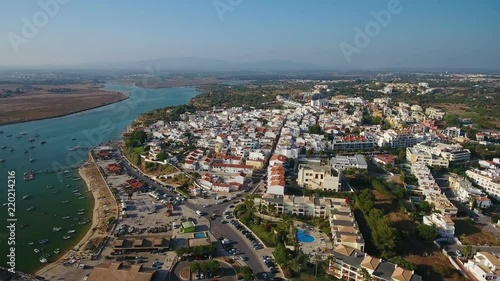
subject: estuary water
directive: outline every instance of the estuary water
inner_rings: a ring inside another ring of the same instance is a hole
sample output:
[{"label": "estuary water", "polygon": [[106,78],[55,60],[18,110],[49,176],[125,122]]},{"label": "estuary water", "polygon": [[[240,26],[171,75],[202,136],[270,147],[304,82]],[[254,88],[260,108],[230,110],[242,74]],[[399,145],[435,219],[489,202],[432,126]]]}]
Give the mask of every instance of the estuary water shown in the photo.
[{"label": "estuary water", "polygon": [[[0,126],[0,204],[7,203],[8,187],[7,177],[9,171],[16,171],[16,188],[16,234],[15,239],[16,269],[27,272],[32,272],[44,265],[39,260],[42,254],[51,254],[48,261],[55,260],[58,256],[53,250],[60,248],[60,255],[76,245],[89,229],[91,223],[85,223],[92,218],[92,194],[86,193],[85,183],[78,178],[77,167],[87,159],[88,148],[110,140],[119,139],[126,127],[140,114],[158,108],[169,106],[184,104],[200,93],[194,88],[145,89],[121,84],[106,83],[105,89],[122,92],[128,95],[129,99],[106,106],[62,117]],[[7,267],[9,249],[8,240],[9,232],[7,228],[8,207],[3,205],[0,209],[0,266]],[[23,174],[27,171],[37,171],[33,180],[27,181],[23,180]],[[53,227],[61,227],[62,231],[54,232]],[[40,244],[42,239],[48,239],[48,243]],[[75,230],[74,234],[68,234],[68,230]],[[63,236],[72,236],[64,241]],[[35,253],[35,248],[41,252]]]}]

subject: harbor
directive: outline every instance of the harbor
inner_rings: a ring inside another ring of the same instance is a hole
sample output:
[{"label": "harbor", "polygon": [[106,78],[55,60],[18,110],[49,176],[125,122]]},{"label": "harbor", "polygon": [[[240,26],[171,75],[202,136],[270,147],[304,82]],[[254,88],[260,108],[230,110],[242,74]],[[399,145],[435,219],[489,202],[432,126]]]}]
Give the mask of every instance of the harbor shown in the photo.
[{"label": "harbor", "polygon": [[[135,88],[119,84],[106,84],[107,89],[129,93],[130,99],[110,105],[62,117],[1,126],[0,143],[0,173],[5,174],[13,169],[16,173],[16,216],[18,224],[16,251],[18,259],[17,269],[27,272],[33,272],[57,260],[76,245],[93,227],[93,197],[77,171],[88,159],[88,148],[113,140],[119,139],[125,129],[140,113],[161,107],[183,104],[199,93],[193,88],[148,89],[140,92]],[[0,188],[0,197],[2,205],[0,209],[0,219],[5,221],[7,217],[7,191]],[[7,244],[1,243],[0,251],[7,252]],[[6,256],[1,256],[0,260],[1,264],[6,264]],[[44,238],[49,240],[44,244],[37,243]],[[61,231],[53,232],[54,227],[62,227]],[[46,259],[47,263],[40,262],[42,257]],[[33,249],[39,249],[40,253],[35,253]],[[68,234],[69,229],[76,232]],[[101,126],[105,121],[108,126]]]}]

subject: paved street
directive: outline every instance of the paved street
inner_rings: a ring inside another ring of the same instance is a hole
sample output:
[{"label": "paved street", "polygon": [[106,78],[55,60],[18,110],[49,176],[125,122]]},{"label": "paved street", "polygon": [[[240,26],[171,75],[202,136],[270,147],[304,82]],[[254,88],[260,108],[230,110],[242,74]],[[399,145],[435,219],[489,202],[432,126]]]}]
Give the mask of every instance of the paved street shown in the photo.
[{"label": "paved street", "polygon": [[[245,196],[240,196],[235,199],[218,205],[213,204],[206,208],[203,207],[205,200],[201,199],[193,200],[201,203],[195,203],[190,200],[183,202],[184,205],[192,210],[199,210],[209,215],[215,213],[219,216],[214,220],[210,220],[210,230],[216,238],[223,236],[228,238],[236,242],[236,247],[243,253],[241,255],[247,256],[249,259],[246,263],[256,274],[257,280],[261,280],[263,272],[270,272],[261,259],[263,255],[270,255],[270,250],[262,249],[257,251],[252,248],[249,242],[238,230],[228,223],[224,224],[220,223],[220,215],[231,205],[241,201],[239,200]],[[147,177],[133,167],[125,160],[119,150],[118,155],[118,160],[122,166],[127,168],[129,172],[140,180],[151,185],[152,186],[165,192],[167,196],[180,196],[174,189],[167,186],[163,186],[148,177]],[[263,188],[264,184],[261,180],[255,186],[252,191],[244,194],[250,194],[257,188]]]}]

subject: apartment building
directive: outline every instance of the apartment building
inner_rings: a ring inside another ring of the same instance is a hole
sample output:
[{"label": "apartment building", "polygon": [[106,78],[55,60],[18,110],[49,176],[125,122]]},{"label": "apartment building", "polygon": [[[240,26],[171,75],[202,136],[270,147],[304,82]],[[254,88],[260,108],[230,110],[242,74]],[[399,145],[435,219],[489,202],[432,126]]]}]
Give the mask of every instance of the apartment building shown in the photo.
[{"label": "apartment building", "polygon": [[449,186],[454,192],[454,193],[460,201],[464,203],[469,202],[475,200],[479,208],[486,208],[491,206],[491,201],[484,192],[477,188],[473,187],[472,183],[467,179],[456,174],[450,173],[448,183],[449,181]]},{"label": "apartment building", "polygon": [[362,281],[366,280],[361,273],[361,269],[365,269],[370,275],[372,281],[423,281],[422,277],[414,273],[414,271],[406,269],[395,264],[366,254],[353,248],[342,245],[338,245],[334,250],[333,255],[333,260],[330,262],[326,272],[341,280],[358,281]]},{"label": "apartment building", "polygon": [[337,192],[341,190],[341,184],[340,182],[341,172],[333,168],[329,165],[326,165],[309,163],[307,164],[299,164],[298,169],[298,176],[297,181],[299,185],[305,188],[310,189],[314,189],[335,191]]},{"label": "apartment building", "polygon": [[434,155],[428,151],[422,149],[417,145],[418,146],[411,147],[407,147],[406,150],[406,158],[409,163],[414,164],[418,162],[420,162],[424,163],[429,166],[442,167],[449,167],[449,161],[446,159]]},{"label": "apartment building", "polygon": [[372,137],[360,136],[349,135],[345,136],[336,136],[332,142],[332,149],[335,151],[352,151],[365,150],[369,151],[374,149],[374,141]]},{"label": "apartment building", "polygon": [[270,205],[274,206],[277,215],[283,215],[287,214],[300,216],[328,218],[332,210],[339,201],[344,201],[344,199],[315,197],[313,196],[309,197],[303,196],[285,195],[265,194],[260,198],[254,198],[254,202],[256,206],[261,206],[269,209]]},{"label": "apartment building", "polygon": [[423,223],[426,225],[430,225],[430,226],[434,225],[438,234],[443,237],[449,238],[453,238],[454,237],[455,229],[454,223],[451,219],[450,217],[437,213],[432,213],[431,215],[423,217]]},{"label": "apartment building", "polygon": [[283,166],[277,163],[275,165],[271,166],[268,167],[268,171],[267,188],[266,193],[278,195],[284,195],[285,185],[285,170]]},{"label": "apartment building", "polygon": [[500,280],[500,259],[495,255],[491,253],[485,252],[477,252],[473,259],[469,260],[465,265],[465,267],[469,272],[473,274],[476,279],[480,281],[493,280]]},{"label": "apartment building", "polygon": [[455,217],[458,211],[458,210],[448,199],[445,195],[439,194],[431,194],[427,196],[426,196],[425,200],[428,202],[432,205],[433,205],[433,209],[438,212],[445,216]]},{"label": "apartment building", "polygon": [[483,188],[484,191],[490,195],[500,199],[500,174],[489,170],[484,170],[472,169],[467,171],[466,170],[466,175],[476,184]]},{"label": "apartment building", "polygon": [[380,147],[388,147],[393,148],[406,147],[410,147],[416,144],[417,140],[413,134],[404,132],[397,132],[391,129],[383,132],[381,135],[377,136],[377,145]]},{"label": "apartment building", "polygon": [[345,202],[345,200],[335,200],[334,203],[334,208],[330,211],[330,215],[329,219],[332,236],[333,241],[335,246],[342,245],[353,248],[360,251],[364,251],[365,246],[365,242],[363,237],[359,229],[358,225],[350,208]]},{"label": "apartment building", "polygon": [[337,155],[331,159],[332,167],[338,170],[344,170],[350,168],[362,169],[366,169],[368,168],[367,163],[364,156],[360,154],[357,154],[353,156],[349,156]]}]

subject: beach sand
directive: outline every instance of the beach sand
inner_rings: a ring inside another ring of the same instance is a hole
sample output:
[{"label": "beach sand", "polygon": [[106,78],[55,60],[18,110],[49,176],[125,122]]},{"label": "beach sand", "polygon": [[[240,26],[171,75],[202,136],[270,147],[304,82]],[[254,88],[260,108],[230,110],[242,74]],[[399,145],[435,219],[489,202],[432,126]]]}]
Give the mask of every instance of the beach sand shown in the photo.
[{"label": "beach sand", "polygon": [[[93,241],[95,245],[103,241],[109,233],[108,229],[108,221],[110,217],[117,217],[118,206],[106,183],[103,179],[96,165],[91,158],[79,169],[79,174],[85,182],[89,191],[91,191],[94,199],[94,206],[93,211],[92,224],[85,236],[81,239],[75,247],[63,255],[57,260],[38,270],[35,274],[46,278],[53,281],[64,276],[62,275],[70,275],[68,280],[74,280],[71,275],[81,273],[81,270],[72,274],[70,267],[64,266],[63,263],[70,260],[78,260],[87,264],[90,260],[90,251],[85,250],[85,246],[89,241]],[[77,269],[74,265],[72,268]]]}]

